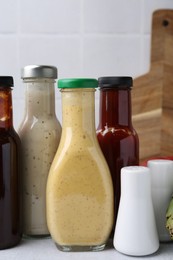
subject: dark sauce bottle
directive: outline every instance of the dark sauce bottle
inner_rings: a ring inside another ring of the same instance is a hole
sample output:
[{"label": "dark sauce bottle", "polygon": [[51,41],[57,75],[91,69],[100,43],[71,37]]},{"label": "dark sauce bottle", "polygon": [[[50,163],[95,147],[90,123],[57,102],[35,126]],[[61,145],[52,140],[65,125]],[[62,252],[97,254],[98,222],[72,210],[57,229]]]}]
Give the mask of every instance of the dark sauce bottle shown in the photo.
[{"label": "dark sauce bottle", "polygon": [[138,136],[134,129],[132,125],[131,104],[131,89],[133,81],[131,77],[99,77],[100,97],[100,104],[99,121],[99,125],[97,129],[97,134],[98,140],[111,172],[113,182],[114,190],[114,218],[115,222],[111,236],[112,239],[113,237],[120,199],[121,190],[120,189],[120,172],[122,167],[139,164],[139,143]]},{"label": "dark sauce bottle", "polygon": [[12,110],[12,96],[11,92],[13,85],[13,77],[8,77],[0,76],[0,249],[4,249],[9,248],[15,246],[20,242],[22,234],[21,227],[21,218],[20,199],[21,201],[20,192],[20,163],[19,159],[20,147],[20,140],[18,136],[13,127]]}]

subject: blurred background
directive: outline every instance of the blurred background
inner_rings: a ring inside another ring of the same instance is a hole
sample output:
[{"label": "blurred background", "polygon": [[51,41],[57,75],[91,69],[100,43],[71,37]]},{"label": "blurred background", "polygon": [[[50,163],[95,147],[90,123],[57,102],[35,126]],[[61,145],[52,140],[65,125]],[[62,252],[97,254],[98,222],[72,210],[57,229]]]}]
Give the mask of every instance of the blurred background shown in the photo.
[{"label": "blurred background", "polygon": [[[162,9],[173,9],[173,0],[0,0],[0,75],[10,75],[14,77],[15,86],[13,92],[14,125],[17,130],[24,114],[24,87],[20,78],[20,72],[22,67],[28,64],[55,65],[58,69],[59,78],[70,77],[95,77],[113,75],[129,75],[133,77],[139,76],[149,71],[150,59],[151,23],[153,10]],[[59,91],[56,88],[56,108],[57,116],[61,123],[61,99]],[[98,121],[98,90],[96,96],[96,125]]]}]

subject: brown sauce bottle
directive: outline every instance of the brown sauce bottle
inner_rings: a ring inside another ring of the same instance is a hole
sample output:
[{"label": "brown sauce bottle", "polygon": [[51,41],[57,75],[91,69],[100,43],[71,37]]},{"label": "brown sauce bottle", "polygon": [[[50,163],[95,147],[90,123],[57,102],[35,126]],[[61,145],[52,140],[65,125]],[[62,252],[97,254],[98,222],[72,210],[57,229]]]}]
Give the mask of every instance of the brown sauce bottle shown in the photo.
[{"label": "brown sauce bottle", "polygon": [[21,229],[21,218],[20,199],[21,201],[20,192],[20,161],[19,163],[20,155],[20,140],[18,136],[13,127],[12,108],[12,100],[11,87],[13,87],[13,78],[11,77],[0,76],[0,249],[4,249],[9,248],[15,246],[20,242],[22,234]]},{"label": "brown sauce bottle", "polygon": [[131,97],[132,77],[99,77],[100,97],[100,104],[99,121],[99,125],[97,129],[97,135],[100,146],[108,164],[111,174],[113,182],[114,192],[114,218],[115,222],[111,236],[111,239],[113,237],[116,220],[118,211],[121,191],[120,188],[120,172],[122,167],[139,164],[139,143],[138,136],[132,125],[131,104]]}]

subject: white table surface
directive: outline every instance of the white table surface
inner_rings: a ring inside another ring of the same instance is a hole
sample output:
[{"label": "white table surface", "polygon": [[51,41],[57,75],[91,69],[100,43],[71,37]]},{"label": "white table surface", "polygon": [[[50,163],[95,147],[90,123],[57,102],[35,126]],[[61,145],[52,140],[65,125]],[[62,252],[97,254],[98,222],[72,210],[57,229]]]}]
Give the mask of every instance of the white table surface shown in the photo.
[{"label": "white table surface", "polygon": [[81,252],[77,253],[71,252],[62,252],[57,249],[53,242],[49,237],[44,239],[30,239],[24,240],[16,247],[9,249],[4,250],[0,250],[0,260],[97,260],[95,259],[102,260],[120,260],[143,259],[148,260],[152,259],[165,260],[173,260],[173,242],[167,243],[161,243],[158,252],[152,255],[144,257],[134,257],[126,256],[117,252],[116,250],[112,249],[105,249],[104,251],[96,252]]}]

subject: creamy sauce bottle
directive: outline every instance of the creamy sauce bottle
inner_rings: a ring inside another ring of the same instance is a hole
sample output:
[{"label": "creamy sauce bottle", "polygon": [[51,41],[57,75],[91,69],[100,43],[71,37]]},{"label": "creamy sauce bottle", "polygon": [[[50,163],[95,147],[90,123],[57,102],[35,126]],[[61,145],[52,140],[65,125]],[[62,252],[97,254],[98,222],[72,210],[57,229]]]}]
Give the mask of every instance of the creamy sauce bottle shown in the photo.
[{"label": "creamy sauce bottle", "polygon": [[49,173],[47,188],[47,216],[49,231],[58,248],[63,251],[95,251],[104,249],[107,240],[111,231],[113,220],[113,189],[112,182],[109,170],[98,143],[95,131],[94,106],[94,93],[97,86],[97,81],[93,79],[68,79],[59,81],[59,87],[62,88],[63,128],[60,144]]},{"label": "creamy sauce bottle", "polygon": [[55,67],[45,66],[27,66],[22,70],[22,75],[26,88],[25,96],[26,98],[26,110],[24,119],[19,129],[19,135],[21,139],[23,156],[22,164],[23,200],[23,216],[24,234],[31,236],[39,236],[48,235],[49,233],[47,226],[46,213],[46,205],[45,201],[46,197],[46,188],[47,178],[51,164],[59,144],[61,132],[61,126],[55,115],[55,103],[54,82],[57,75],[57,70]]}]

